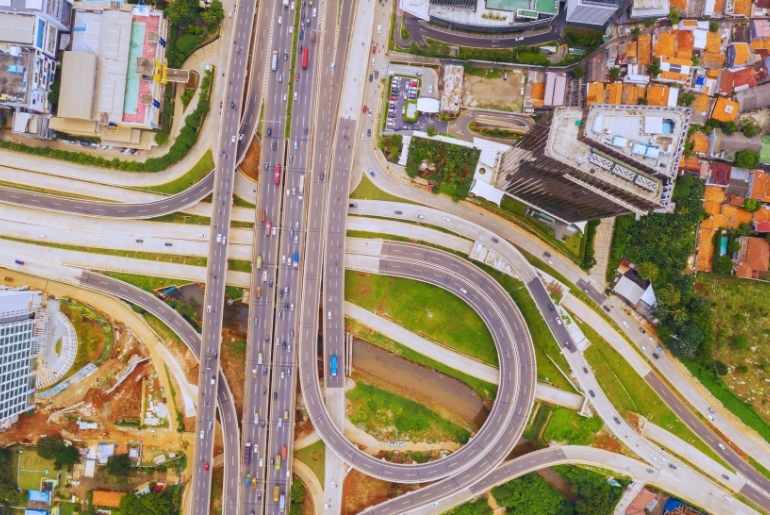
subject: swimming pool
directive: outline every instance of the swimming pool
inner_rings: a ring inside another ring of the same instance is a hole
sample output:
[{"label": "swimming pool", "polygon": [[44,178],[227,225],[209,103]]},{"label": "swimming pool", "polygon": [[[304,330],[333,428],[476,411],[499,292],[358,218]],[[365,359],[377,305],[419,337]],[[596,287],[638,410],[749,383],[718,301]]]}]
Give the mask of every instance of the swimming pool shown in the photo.
[{"label": "swimming pool", "polygon": [[132,24],[128,63],[124,101],[124,114],[136,114],[139,97],[139,84],[138,59],[143,53],[145,30],[145,24],[141,22],[133,21]]}]

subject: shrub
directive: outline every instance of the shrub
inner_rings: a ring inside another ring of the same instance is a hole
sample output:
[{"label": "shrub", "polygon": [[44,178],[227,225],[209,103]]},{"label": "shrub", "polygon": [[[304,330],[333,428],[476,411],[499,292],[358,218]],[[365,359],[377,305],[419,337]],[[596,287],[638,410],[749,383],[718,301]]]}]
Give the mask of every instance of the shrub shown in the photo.
[{"label": "shrub", "polygon": [[739,167],[751,169],[756,168],[759,163],[759,153],[755,151],[746,149],[748,150],[742,150],[735,153],[735,159],[734,164]]}]

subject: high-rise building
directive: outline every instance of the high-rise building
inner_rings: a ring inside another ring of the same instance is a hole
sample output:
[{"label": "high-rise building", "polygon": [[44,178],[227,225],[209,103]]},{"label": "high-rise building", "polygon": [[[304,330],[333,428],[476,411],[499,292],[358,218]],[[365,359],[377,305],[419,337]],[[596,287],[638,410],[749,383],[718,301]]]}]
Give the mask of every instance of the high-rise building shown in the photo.
[{"label": "high-rise building", "polygon": [[619,9],[620,5],[619,0],[567,0],[567,14],[566,19],[567,23],[597,26],[602,27],[606,25]]},{"label": "high-rise building", "polygon": [[35,388],[34,366],[36,339],[34,334],[36,324],[35,315],[41,304],[42,295],[38,292],[10,289],[0,289],[0,429],[5,429],[15,422],[20,414],[30,410],[35,406],[32,401]]},{"label": "high-rise building", "polygon": [[557,108],[552,115],[544,115],[518,145],[503,156],[501,172],[505,179],[505,189],[510,195],[528,205],[566,223],[571,223],[627,213],[644,214],[656,209],[667,209],[669,205],[689,123],[690,109],[638,106],[595,105],[585,112],[578,108]]}]

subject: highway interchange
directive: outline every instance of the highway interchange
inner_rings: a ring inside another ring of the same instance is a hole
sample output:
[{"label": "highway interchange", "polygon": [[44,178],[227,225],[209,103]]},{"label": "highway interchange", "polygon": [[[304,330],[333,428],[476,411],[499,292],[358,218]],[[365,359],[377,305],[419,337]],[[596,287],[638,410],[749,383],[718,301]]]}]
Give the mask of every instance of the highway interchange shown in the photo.
[{"label": "highway interchange", "polygon": [[[225,442],[224,513],[280,512],[271,495],[273,485],[286,494],[291,479],[290,460],[275,469],[268,464],[286,447],[291,460],[297,358],[304,401],[314,426],[326,444],[347,463],[367,474],[397,482],[439,482],[368,510],[374,513],[400,513],[437,502],[462,489],[478,489],[483,479],[505,474],[498,467],[519,439],[534,398],[535,361],[529,335],[516,306],[495,281],[474,266],[454,256],[422,246],[389,242],[383,245],[379,272],[437,284],[462,298],[475,309],[490,328],[500,356],[501,381],[498,397],[486,423],[465,447],[443,459],[417,466],[389,464],[361,452],[344,437],[326,412],[319,375],[317,345],[319,302],[323,307],[324,367],[333,353],[343,357],[344,225],[350,169],[358,130],[355,121],[335,117],[337,102],[333,88],[319,88],[320,79],[338,80],[331,64],[344,62],[347,19],[339,22],[344,34],[337,40],[319,36],[315,44],[324,50],[305,72],[298,65],[290,137],[284,138],[290,64],[294,8],[288,9],[276,1],[261,6],[257,27],[266,27],[272,46],[261,48],[265,72],[263,141],[259,185],[249,320],[246,396],[244,401],[242,447],[231,393],[219,370],[219,352],[234,171],[246,145],[239,145],[240,134],[251,136],[256,127],[256,85],[250,88],[243,121],[241,112],[255,4],[238,3],[234,20],[233,43],[222,110],[216,171],[182,193],[148,204],[114,204],[62,198],[4,187],[0,188],[0,201],[83,215],[123,218],[151,218],[189,207],[214,192],[202,337],[196,334],[182,318],[159,299],[113,279],[84,272],[81,285],[115,295],[152,312],[170,326],[201,360],[192,507],[194,513],[208,513],[215,409],[218,404]],[[555,336],[569,355],[575,352],[567,331],[552,315],[554,307],[540,279],[532,275],[526,284]],[[731,451],[718,453],[753,481],[742,493],[767,509],[768,482]],[[306,42],[320,20],[297,3]],[[667,403],[682,405],[681,418],[694,417],[679,399],[664,395],[671,390],[657,389]],[[333,378],[325,371],[325,387],[341,388],[345,374]],[[269,68],[269,51],[277,51],[282,66],[274,72]],[[702,435],[713,448],[721,442],[707,427]],[[291,265],[291,253],[304,247],[298,267]],[[278,186],[272,180],[276,163],[282,167]],[[242,480],[247,473],[258,480],[256,488]],[[556,462],[562,456],[550,455],[540,463]],[[305,212],[325,214],[305,220]],[[325,23],[336,23],[336,9],[327,9],[335,15]],[[315,111],[326,114],[314,124]],[[268,235],[266,220],[277,231]],[[307,183],[308,207],[302,194]],[[687,424],[706,426],[696,419]],[[255,453],[246,461],[245,452]],[[282,24],[272,23],[280,15]]]}]

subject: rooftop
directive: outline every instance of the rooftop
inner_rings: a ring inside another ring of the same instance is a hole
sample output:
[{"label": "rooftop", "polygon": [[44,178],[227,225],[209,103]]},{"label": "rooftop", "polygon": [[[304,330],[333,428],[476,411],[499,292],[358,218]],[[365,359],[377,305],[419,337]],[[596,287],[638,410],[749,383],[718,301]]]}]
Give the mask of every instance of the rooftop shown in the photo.
[{"label": "rooftop", "polygon": [[628,162],[645,167],[649,173],[670,177],[675,177],[688,129],[690,113],[689,109],[676,107],[654,107],[649,106],[596,106],[589,111],[584,123],[584,137],[588,142],[592,142],[620,155]]},{"label": "rooftop", "polygon": [[598,113],[608,113],[623,109],[622,107],[606,105],[592,107],[587,118],[583,120],[583,111],[577,108],[560,108],[555,110],[546,146],[545,155],[587,174],[599,179],[608,184],[648,201],[659,203],[663,187],[660,180],[615,159],[611,158],[609,154],[593,148],[583,139],[579,138],[581,127],[586,126],[586,133],[592,132],[588,128]]},{"label": "rooftop", "polygon": [[735,121],[738,117],[740,109],[740,105],[736,101],[723,97],[719,97],[716,101],[712,113],[711,118],[721,122]]},{"label": "rooftop", "polygon": [[27,95],[27,86],[30,79],[30,73],[34,56],[33,52],[26,48],[0,44],[0,102],[15,103],[24,103]]}]

